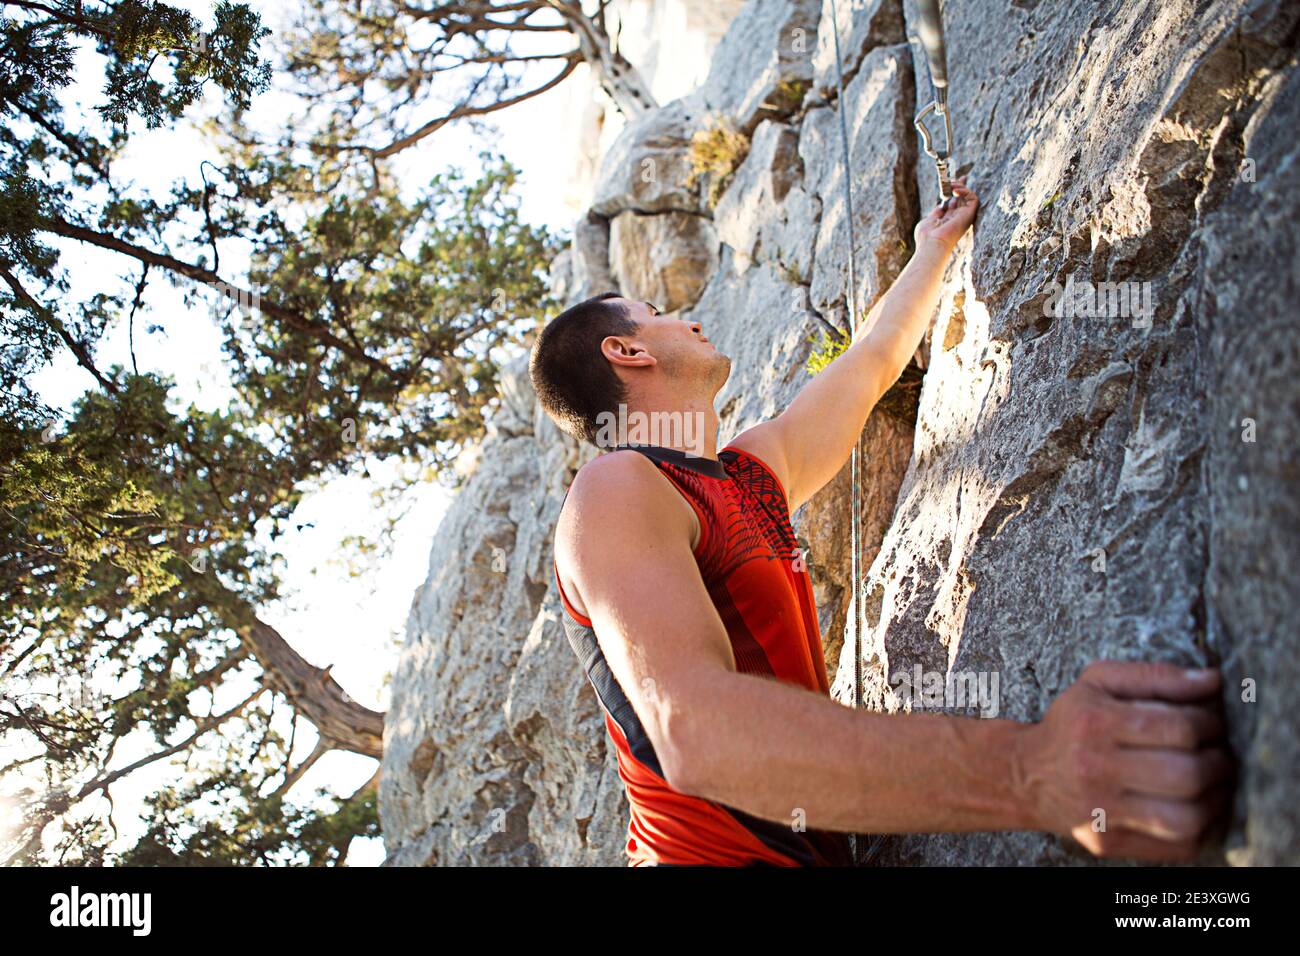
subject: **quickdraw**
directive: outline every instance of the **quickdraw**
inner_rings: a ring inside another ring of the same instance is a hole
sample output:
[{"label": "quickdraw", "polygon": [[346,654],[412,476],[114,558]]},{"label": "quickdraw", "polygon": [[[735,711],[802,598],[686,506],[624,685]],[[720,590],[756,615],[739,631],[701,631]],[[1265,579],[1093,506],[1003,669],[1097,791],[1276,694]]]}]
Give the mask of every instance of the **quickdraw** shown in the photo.
[{"label": "quickdraw", "polygon": [[[935,163],[943,209],[946,213],[952,193],[949,165],[953,148],[952,118],[948,103],[948,82],[946,64],[946,48],[941,13],[940,0],[916,0],[920,19],[918,34],[927,57],[934,99],[917,114],[913,123],[922,137],[924,151]],[[944,144],[941,150],[935,148],[931,133],[924,121],[932,113],[942,118],[944,130]]]}]

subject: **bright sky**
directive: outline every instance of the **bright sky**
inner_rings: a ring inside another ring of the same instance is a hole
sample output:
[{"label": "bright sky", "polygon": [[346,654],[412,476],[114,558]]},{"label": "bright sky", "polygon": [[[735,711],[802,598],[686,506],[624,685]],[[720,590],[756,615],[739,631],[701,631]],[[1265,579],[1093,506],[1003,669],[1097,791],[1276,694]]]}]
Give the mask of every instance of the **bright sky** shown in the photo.
[{"label": "bright sky", "polygon": [[[286,559],[281,572],[289,597],[261,613],[299,653],[318,666],[333,665],[332,675],[355,700],[384,711],[388,706],[384,677],[394,668],[413,592],[426,576],[429,548],[448,498],[438,487],[414,491],[391,558],[372,563],[364,577],[350,577],[338,554],[340,540],[349,535],[373,535],[381,520],[368,497],[376,484],[352,477],[336,480],[305,499],[294,515],[295,528],[277,542]],[[204,306],[185,306],[181,292],[153,272],[145,299],[147,313],[136,319],[135,354],[141,371],[157,370],[175,377],[179,399],[206,407],[221,407],[230,397],[216,325]],[[495,147],[524,172],[521,194],[524,218],[562,232],[571,227],[575,213],[565,202],[568,157],[555,147],[557,113],[570,107],[572,93],[561,87],[498,115],[500,138]],[[162,190],[179,177],[198,183],[200,161],[215,152],[192,126],[184,124],[173,130],[135,132],[118,173],[142,187]],[[417,186],[423,171],[435,172],[453,164],[477,170],[476,153],[484,143],[465,130],[452,127],[400,157],[393,169]],[[58,243],[75,270],[78,297],[137,281],[139,270],[133,260],[70,242]],[[124,778],[112,787],[119,849],[129,846],[143,829],[139,821],[140,800],[177,776],[176,766],[160,762]],[[304,801],[319,786],[340,794],[351,793],[374,772],[374,760],[335,751],[321,760],[294,786],[289,798]],[[33,383],[53,406],[65,408],[94,381],[66,353]],[[67,110],[87,115],[102,98],[103,73],[98,57],[87,47],[78,59],[78,83],[64,94]],[[273,90],[254,102],[252,127],[276,131],[286,101]],[[96,353],[100,365],[131,362],[124,325],[109,332]],[[349,855],[350,866],[377,865],[384,857],[380,840],[357,840]],[[121,743],[112,766],[122,766],[155,749],[147,740],[128,738]],[[251,0],[274,31],[290,4]],[[316,737],[304,720],[297,735],[295,762],[310,752]],[[252,688],[230,686],[212,704],[219,711],[244,698]],[[222,247],[222,272],[238,277],[240,249]],[[209,22],[207,3],[171,0]],[[221,99],[211,97],[195,115],[220,115]],[[380,462],[369,469],[381,482],[392,473]],[[108,803],[91,799],[84,806],[101,814]],[[280,707],[280,731],[288,736],[287,708]],[[143,333],[150,322],[164,329],[152,335]]]}]

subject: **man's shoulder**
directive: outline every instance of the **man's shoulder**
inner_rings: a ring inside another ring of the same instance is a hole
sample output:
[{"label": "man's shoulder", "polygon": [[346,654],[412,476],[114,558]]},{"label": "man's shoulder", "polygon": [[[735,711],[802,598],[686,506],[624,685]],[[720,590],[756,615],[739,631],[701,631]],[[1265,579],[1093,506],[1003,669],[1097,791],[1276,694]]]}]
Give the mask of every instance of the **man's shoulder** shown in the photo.
[{"label": "man's shoulder", "polygon": [[582,623],[589,613],[583,601],[578,579],[583,576],[580,569],[605,568],[617,564],[617,555],[608,550],[614,535],[629,534],[629,525],[635,526],[644,507],[636,504],[642,500],[653,500],[647,495],[653,466],[640,455],[629,451],[616,451],[601,454],[582,465],[574,476],[565,495],[556,524],[553,545],[556,577],[562,593]]},{"label": "man's shoulder", "polygon": [[[683,502],[653,462],[636,451],[625,449],[603,453],[580,467],[566,493],[556,528],[557,549],[590,529],[611,529],[614,534],[673,534],[682,530]],[[686,506],[686,522],[690,521],[690,508]]]},{"label": "man's shoulder", "polygon": [[657,469],[653,463],[643,455],[630,449],[603,452],[581,466],[570,484],[565,504],[568,508],[570,501],[580,504],[602,500],[609,497],[644,494],[647,490],[657,488],[655,473]]},{"label": "man's shoulder", "polygon": [[653,462],[637,452],[625,449],[600,454],[579,468],[567,490],[560,515],[561,529],[578,517],[590,516],[597,521],[621,512],[660,508],[666,500],[664,482]]}]

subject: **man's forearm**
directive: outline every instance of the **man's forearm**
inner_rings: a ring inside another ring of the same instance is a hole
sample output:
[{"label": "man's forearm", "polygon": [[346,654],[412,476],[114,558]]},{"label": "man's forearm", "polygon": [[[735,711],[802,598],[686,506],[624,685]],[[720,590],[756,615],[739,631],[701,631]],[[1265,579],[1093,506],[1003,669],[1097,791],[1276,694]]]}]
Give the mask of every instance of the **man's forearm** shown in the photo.
[{"label": "man's forearm", "polygon": [[922,338],[939,297],[942,275],[951,250],[939,240],[924,240],[890,289],[859,327],[854,343],[808,383],[793,400],[789,408],[773,421],[790,475],[791,508],[796,507],[832,478],[847,459],[875,403],[899,377]]},{"label": "man's forearm", "polygon": [[854,344],[849,351],[857,350],[863,357],[856,361],[872,366],[878,377],[873,383],[870,375],[863,376],[863,384],[870,389],[874,385],[876,392],[873,402],[896,381],[922,341],[940,294],[942,277],[952,250],[937,240],[923,241],[889,290],[876,304],[855,332]]},{"label": "man's forearm", "polygon": [[698,723],[689,723],[689,753],[681,784],[690,792],[765,819],[788,822],[802,820],[810,827],[851,832],[936,832],[1037,828],[1029,792],[1031,778],[1022,760],[1024,735],[1035,726],[1006,720],[955,717],[936,714],[887,715],[850,709],[814,692],[752,675],[733,673],[711,684],[708,707]]},{"label": "man's forearm", "polygon": [[[813,384],[839,397],[841,403],[850,398],[851,419],[846,430],[854,437],[859,433],[874,403],[897,380],[921,341],[939,298],[943,273],[952,250],[937,240],[923,241],[890,288],[856,329],[853,343],[824,370]],[[806,391],[814,391],[811,384]]]}]

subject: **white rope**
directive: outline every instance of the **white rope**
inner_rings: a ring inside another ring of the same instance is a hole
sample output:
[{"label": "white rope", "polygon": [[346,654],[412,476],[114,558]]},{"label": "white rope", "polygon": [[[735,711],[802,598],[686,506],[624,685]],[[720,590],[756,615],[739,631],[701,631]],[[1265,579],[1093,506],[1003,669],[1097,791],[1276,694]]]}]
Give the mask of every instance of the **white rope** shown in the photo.
[{"label": "white rope", "polygon": [[[915,124],[922,136],[926,152],[935,161],[940,185],[940,198],[945,201],[945,212],[949,195],[948,162],[952,147],[951,114],[947,107],[947,82],[946,51],[942,23],[940,0],[918,0],[922,39],[929,63],[936,101],[918,115]],[[851,458],[851,575],[852,597],[851,633],[854,668],[852,707],[858,710],[862,705],[862,647],[865,618],[861,561],[861,535],[859,523],[861,492],[861,432],[855,440]],[[856,241],[851,181],[852,171],[841,51],[835,0],[830,0],[838,92],[838,103],[844,171],[845,206],[849,241],[847,302],[851,340],[857,329],[856,286]],[[941,113],[945,123],[946,142],[942,152],[935,149],[922,119],[930,111]],[[877,834],[865,852],[860,852],[859,836],[854,833],[852,840],[855,862],[861,865],[870,862],[882,843],[886,834]]]},{"label": "white rope", "polygon": [[[845,96],[837,14],[835,0],[830,0],[837,74],[839,107],[844,173],[845,208],[849,242],[848,251],[848,283],[846,295],[851,342],[857,327],[855,258],[856,246],[852,191],[851,158],[846,114],[847,104]],[[851,630],[853,640],[854,668],[853,707],[858,708],[861,703],[861,655],[862,603],[860,599],[860,534],[859,523],[860,477],[859,449],[861,440],[860,434],[855,442],[851,457],[851,583],[853,590],[853,607]]]},{"label": "white rope", "polygon": [[[850,579],[852,598],[850,625],[853,666],[852,708],[860,709],[862,701],[862,640],[864,616],[861,575],[861,534],[859,524],[861,492],[860,433],[855,439],[851,457],[851,497],[850,534],[851,560]],[[835,0],[830,0],[838,90],[838,109],[841,135],[846,219],[848,234],[848,281],[846,295],[851,344],[857,329],[856,284],[855,258],[856,254],[855,224],[852,191],[852,169],[847,120],[848,105],[845,94],[837,14]],[[858,835],[854,833],[852,842],[855,861],[861,863],[870,859],[880,844],[882,837],[878,835],[865,855],[860,853]]]}]

